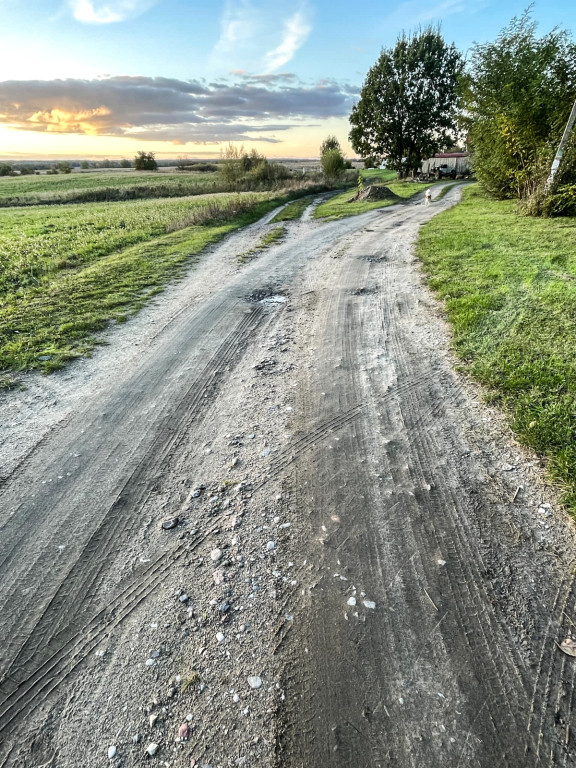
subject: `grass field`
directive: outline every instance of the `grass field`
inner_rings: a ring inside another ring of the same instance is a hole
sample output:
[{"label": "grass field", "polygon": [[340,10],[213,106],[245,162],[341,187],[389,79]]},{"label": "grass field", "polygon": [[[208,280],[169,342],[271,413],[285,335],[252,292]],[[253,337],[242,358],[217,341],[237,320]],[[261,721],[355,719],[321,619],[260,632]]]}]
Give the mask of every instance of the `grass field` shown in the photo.
[{"label": "grass field", "polygon": [[238,228],[254,221],[290,198],[285,194],[268,192],[242,195],[221,195],[172,200],[157,200],[0,210],[0,370],[57,369],[68,360],[88,352],[96,343],[94,335],[114,320],[120,322],[141,306],[147,297],[155,293],[168,281],[180,273],[184,264],[205,247]]},{"label": "grass field", "polygon": [[[131,201],[124,203],[103,203],[69,206],[17,208],[0,210],[0,295],[36,286],[59,271],[81,267],[131,245],[165,234],[171,230],[183,228],[192,213],[213,205],[214,197],[207,196],[190,198]],[[238,205],[251,200],[251,196],[223,195],[216,198],[220,207],[237,200]]]},{"label": "grass field", "polygon": [[30,205],[84,202],[117,201],[158,197],[175,197],[206,193],[225,190],[219,173],[184,172],[180,173],[138,172],[132,170],[123,172],[93,172],[84,174],[48,175],[0,178],[0,207]]},{"label": "grass field", "polygon": [[[361,214],[374,209],[390,206],[399,201],[394,199],[377,201],[370,201],[348,202],[356,194],[356,189],[349,189],[345,192],[331,198],[317,207],[314,212],[314,218],[320,218],[337,219],[349,216]],[[367,170],[369,171],[361,171],[363,178],[385,184],[398,198],[408,199],[425,189],[424,185],[411,182],[395,181],[397,174],[393,171]]]},{"label": "grass field", "polygon": [[514,202],[489,200],[475,184],[463,192],[463,203],[436,217],[422,228],[418,249],[431,286],[444,301],[454,335],[454,345],[468,372],[488,387],[489,399],[503,406],[510,416],[512,427],[523,442],[548,459],[551,473],[565,488],[565,502],[576,513],[576,322],[576,219],[539,219],[517,215]]}]

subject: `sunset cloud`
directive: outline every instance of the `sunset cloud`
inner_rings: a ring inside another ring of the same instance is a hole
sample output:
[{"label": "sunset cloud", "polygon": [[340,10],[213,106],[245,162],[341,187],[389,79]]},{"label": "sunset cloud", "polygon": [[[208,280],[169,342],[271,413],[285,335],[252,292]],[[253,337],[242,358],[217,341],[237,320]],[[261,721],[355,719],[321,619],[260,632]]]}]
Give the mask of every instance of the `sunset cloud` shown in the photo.
[{"label": "sunset cloud", "polygon": [[61,133],[153,139],[177,142],[218,143],[224,141],[281,141],[274,134],[287,131],[294,126],[329,118],[347,116],[357,93],[355,89],[331,80],[312,85],[303,84],[290,74],[257,76],[243,75],[232,81],[218,81],[211,83],[193,80],[121,76],[90,80],[71,79],[46,81],[0,81],[0,123],[19,130],[50,133]]}]

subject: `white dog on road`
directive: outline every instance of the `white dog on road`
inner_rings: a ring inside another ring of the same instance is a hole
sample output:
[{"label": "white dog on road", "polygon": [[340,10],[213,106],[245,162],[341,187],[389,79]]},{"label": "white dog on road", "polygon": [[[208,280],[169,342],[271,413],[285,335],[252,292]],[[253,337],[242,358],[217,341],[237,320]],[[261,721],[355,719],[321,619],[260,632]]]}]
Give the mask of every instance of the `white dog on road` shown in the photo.
[{"label": "white dog on road", "polygon": [[431,201],[431,191],[429,188],[425,193],[425,205],[429,205]]}]

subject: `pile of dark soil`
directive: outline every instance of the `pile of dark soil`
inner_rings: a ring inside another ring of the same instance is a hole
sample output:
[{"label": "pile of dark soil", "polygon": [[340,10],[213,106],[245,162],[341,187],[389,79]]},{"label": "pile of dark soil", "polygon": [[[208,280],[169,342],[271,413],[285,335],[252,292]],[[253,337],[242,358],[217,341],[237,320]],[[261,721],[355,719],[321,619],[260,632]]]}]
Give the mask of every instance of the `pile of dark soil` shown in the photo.
[{"label": "pile of dark soil", "polygon": [[369,201],[376,201],[392,199],[399,200],[401,199],[385,185],[371,185],[364,188],[351,198],[348,202]]}]

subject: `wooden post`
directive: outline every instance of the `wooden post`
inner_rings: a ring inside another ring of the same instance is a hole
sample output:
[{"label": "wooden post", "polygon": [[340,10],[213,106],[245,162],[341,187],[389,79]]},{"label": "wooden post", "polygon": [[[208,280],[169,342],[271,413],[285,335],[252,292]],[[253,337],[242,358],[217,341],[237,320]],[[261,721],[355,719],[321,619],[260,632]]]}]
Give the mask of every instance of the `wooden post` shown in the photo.
[{"label": "wooden post", "polygon": [[560,166],[565,146],[569,138],[576,119],[576,102],[575,100],[570,115],[559,145],[552,165],[550,174],[546,183],[546,189],[551,190],[555,176]]}]

